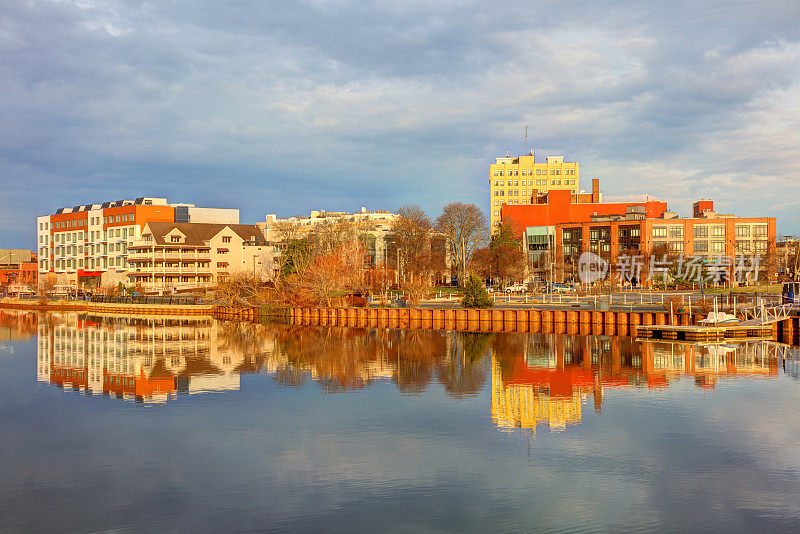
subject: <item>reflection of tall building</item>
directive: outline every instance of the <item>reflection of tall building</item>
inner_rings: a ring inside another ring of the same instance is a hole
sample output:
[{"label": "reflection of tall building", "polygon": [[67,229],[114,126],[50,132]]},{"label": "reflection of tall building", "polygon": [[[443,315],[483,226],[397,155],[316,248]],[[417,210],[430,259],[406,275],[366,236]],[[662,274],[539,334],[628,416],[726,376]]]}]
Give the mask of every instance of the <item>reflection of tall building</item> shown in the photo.
[{"label": "reflection of tall building", "polygon": [[563,336],[552,334],[512,334],[502,342],[513,345],[507,348],[497,343],[492,359],[492,418],[500,428],[521,428],[533,431],[544,424],[553,430],[581,422],[582,402],[592,395],[596,411],[601,409],[604,390],[619,388],[666,388],[671,380],[690,378],[701,388],[714,388],[718,379],[731,378],[777,377],[778,360],[765,351],[763,344],[745,343],[737,345],[696,345],[673,342],[639,342],[629,338],[613,337]]},{"label": "reflection of tall building", "polygon": [[96,315],[54,314],[39,324],[37,379],[41,381],[98,394],[112,395],[125,399],[152,402],[162,402],[179,393],[193,393],[239,389],[241,367],[245,358],[245,354],[226,345],[225,341],[219,338],[220,324],[210,318],[118,317]]}]

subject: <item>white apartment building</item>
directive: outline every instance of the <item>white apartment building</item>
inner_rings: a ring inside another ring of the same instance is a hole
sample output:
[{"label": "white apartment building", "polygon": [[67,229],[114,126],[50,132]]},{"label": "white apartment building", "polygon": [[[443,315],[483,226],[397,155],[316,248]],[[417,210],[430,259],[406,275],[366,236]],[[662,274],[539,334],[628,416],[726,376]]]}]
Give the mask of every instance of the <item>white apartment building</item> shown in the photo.
[{"label": "white apartment building", "polygon": [[189,223],[194,222],[210,222],[222,224],[239,224],[239,213],[237,209],[200,208],[190,204],[169,204],[166,198],[143,197],[133,200],[122,200],[97,204],[90,204],[58,209],[54,214],[37,217],[37,250],[39,258],[39,280],[48,273],[55,273],[59,283],[105,285],[123,282],[129,269],[128,260],[128,248],[139,238],[145,225],[152,221]]}]

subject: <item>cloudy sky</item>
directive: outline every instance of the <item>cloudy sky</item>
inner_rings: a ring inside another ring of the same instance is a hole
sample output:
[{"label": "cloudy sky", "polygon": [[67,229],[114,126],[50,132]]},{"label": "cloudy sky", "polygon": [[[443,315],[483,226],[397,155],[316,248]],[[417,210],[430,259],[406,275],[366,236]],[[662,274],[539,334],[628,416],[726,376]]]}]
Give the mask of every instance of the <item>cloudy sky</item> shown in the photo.
[{"label": "cloudy sky", "polygon": [[562,155],[581,164],[582,186],[599,177],[607,199],[635,198],[647,194],[666,200],[681,215],[688,215],[692,199],[715,198],[718,211],[778,217],[778,233],[800,233],[800,2],[506,2],[351,2],[179,1],[149,2],[5,0],[0,7],[0,247],[35,247],[34,217],[64,206],[143,196],[167,196],[171,201],[240,208],[242,222],[261,221],[268,212],[290,217],[314,209],[389,209],[415,202],[435,216],[449,200],[473,202],[488,210],[488,165],[495,156],[523,151],[522,124],[529,125],[529,144],[539,156]]}]

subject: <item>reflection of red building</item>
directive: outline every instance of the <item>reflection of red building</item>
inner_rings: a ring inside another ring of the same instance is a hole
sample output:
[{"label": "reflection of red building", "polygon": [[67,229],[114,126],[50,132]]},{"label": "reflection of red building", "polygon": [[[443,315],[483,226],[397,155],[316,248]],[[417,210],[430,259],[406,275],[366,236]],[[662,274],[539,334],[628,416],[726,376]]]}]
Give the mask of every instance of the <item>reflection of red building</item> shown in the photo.
[{"label": "reflection of red building", "polygon": [[176,392],[175,380],[173,376],[161,377],[147,376],[143,371],[136,375],[105,373],[103,380],[103,392],[120,396],[131,395],[146,398],[159,394],[170,394]]},{"label": "reflection of red building", "polygon": [[494,358],[492,370],[492,414],[498,426],[534,429],[541,424],[547,424],[552,429],[580,423],[582,400],[591,393],[596,410],[600,410],[604,390],[620,388],[664,389],[674,379],[691,378],[699,388],[714,388],[719,378],[778,377],[778,360],[759,356],[759,345],[697,345],[666,342],[640,342],[627,338],[614,337],[564,336],[536,334],[532,336],[525,350],[514,358],[503,358],[501,349]]}]

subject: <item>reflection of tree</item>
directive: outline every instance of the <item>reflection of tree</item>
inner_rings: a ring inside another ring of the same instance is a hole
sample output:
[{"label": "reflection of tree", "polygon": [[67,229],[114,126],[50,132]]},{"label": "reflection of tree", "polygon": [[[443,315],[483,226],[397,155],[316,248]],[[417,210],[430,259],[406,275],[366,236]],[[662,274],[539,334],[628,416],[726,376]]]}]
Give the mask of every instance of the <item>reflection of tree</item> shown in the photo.
[{"label": "reflection of tree", "polygon": [[298,370],[310,371],[315,380],[319,382],[325,391],[332,392],[363,388],[375,379],[375,373],[385,366],[386,360],[387,332],[380,330],[369,331],[365,329],[305,326],[307,327],[280,327],[277,335],[278,349],[285,358],[289,366]]},{"label": "reflection of tree", "polygon": [[528,334],[518,333],[505,333],[504,335],[494,337],[492,345],[495,353],[498,356],[501,369],[504,376],[511,376],[515,371],[517,366],[524,364],[524,357],[526,353],[526,349]]},{"label": "reflection of tree", "polygon": [[393,332],[397,337],[396,342],[392,344],[395,349],[393,359],[396,365],[396,371],[393,378],[399,390],[406,394],[417,394],[423,392],[435,376],[435,368],[446,353],[447,338],[441,334],[430,331],[410,330],[412,331],[398,330]]},{"label": "reflection of tree", "polygon": [[492,334],[472,333],[460,333],[455,336],[455,342],[453,346],[453,350],[440,361],[437,372],[440,381],[448,394],[455,397],[462,397],[476,394],[481,390],[487,379],[487,372],[485,366],[481,364],[482,360],[488,349]]}]

